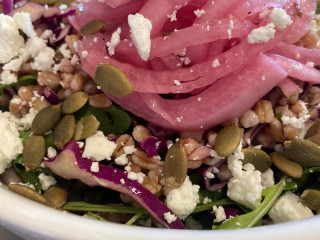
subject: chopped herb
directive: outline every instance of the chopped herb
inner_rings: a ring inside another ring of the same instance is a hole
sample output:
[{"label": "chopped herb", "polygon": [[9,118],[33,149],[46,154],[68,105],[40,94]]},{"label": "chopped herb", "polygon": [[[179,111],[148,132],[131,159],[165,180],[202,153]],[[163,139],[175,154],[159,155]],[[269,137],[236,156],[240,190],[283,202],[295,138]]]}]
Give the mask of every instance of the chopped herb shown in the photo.
[{"label": "chopped herb", "polygon": [[134,215],[125,225],[131,225],[143,215],[143,213],[138,213]]},{"label": "chopped herb", "polygon": [[283,113],[275,113],[275,116],[279,119],[281,119],[283,115],[281,114]]}]

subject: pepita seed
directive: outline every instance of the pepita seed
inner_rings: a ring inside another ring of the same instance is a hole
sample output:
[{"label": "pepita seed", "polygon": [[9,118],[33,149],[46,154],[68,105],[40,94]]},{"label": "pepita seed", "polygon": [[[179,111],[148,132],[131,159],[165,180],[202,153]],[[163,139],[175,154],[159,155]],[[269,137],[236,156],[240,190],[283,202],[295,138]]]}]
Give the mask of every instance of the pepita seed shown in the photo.
[{"label": "pepita seed", "polygon": [[305,135],[305,137],[306,139],[312,136],[320,134],[320,120],[317,120],[308,130]]},{"label": "pepita seed", "polygon": [[23,185],[17,184],[10,184],[8,187],[8,189],[14,192],[31,200],[41,203],[41,204],[48,205],[48,203],[46,199],[40,194],[31,188]]},{"label": "pepita seed", "polygon": [[100,123],[96,118],[96,117],[92,115],[88,115],[83,117],[82,117],[78,123],[77,123],[74,136],[74,139],[77,141],[84,139],[94,134],[98,129],[100,125]]},{"label": "pepita seed", "polygon": [[29,1],[37,3],[43,5],[53,5],[59,0],[27,0]]},{"label": "pepita seed", "polygon": [[180,187],[183,183],[186,177],[187,173],[187,155],[184,148],[181,143],[182,142],[178,141],[170,147],[165,157],[164,173],[165,177],[166,185],[170,188],[176,188]]},{"label": "pepita seed", "polygon": [[229,155],[235,151],[239,145],[241,140],[241,131],[240,129],[237,125],[233,124],[223,128],[218,134],[216,138],[215,145],[214,143],[215,150],[219,156],[225,157]]},{"label": "pepita seed", "polygon": [[131,82],[127,76],[118,68],[110,64],[100,64],[96,66],[96,67],[94,75],[94,79],[99,86],[105,91],[111,95],[115,96],[120,97],[133,93],[133,86]]},{"label": "pepita seed", "polygon": [[277,168],[291,177],[295,178],[299,178],[302,176],[303,172],[301,165],[287,158],[282,154],[277,152],[274,152],[270,154],[270,155],[272,162]]},{"label": "pepita seed", "polygon": [[320,134],[316,134],[318,135],[314,135],[306,139],[320,146]]},{"label": "pepita seed", "polygon": [[39,167],[43,160],[46,152],[46,146],[44,137],[40,135],[31,135],[26,141],[23,151],[23,162],[25,167],[27,171],[37,169],[35,168]]},{"label": "pepita seed", "polygon": [[301,196],[302,203],[308,207],[312,210],[314,211],[318,211],[320,208],[320,192],[319,190],[311,189],[307,189],[306,191],[305,189]]},{"label": "pepita seed", "polygon": [[60,121],[54,129],[53,133],[53,137],[55,145],[59,148],[61,148],[66,144],[71,141],[74,135],[75,129],[75,117],[72,115],[65,115]]},{"label": "pepita seed", "polygon": [[284,143],[285,151],[285,156],[303,166],[310,167],[320,166],[320,146],[308,140],[302,139],[297,139],[292,141],[288,141]]},{"label": "pepita seed", "polygon": [[264,150],[253,148],[246,148],[242,149],[242,151],[244,154],[244,159],[242,160],[243,164],[244,165],[248,163],[252,164],[255,168],[257,170],[258,170],[263,173],[264,172],[268,170],[271,166],[271,160],[268,154],[263,151]]},{"label": "pepita seed", "polygon": [[54,127],[58,122],[61,116],[61,112],[60,105],[55,105],[53,106],[49,106],[43,109],[39,112],[37,114],[34,119],[32,123],[31,129],[34,134],[40,135],[45,133],[48,132],[54,128]]},{"label": "pepita seed", "polygon": [[44,192],[43,196],[47,201],[49,206],[53,208],[59,208],[63,206],[66,202],[67,198],[67,192],[62,188],[57,186],[53,186]]},{"label": "pepita seed", "polygon": [[104,28],[105,24],[103,20],[99,19],[95,19],[95,20],[90,21],[84,25],[80,28],[80,33],[85,36],[88,35],[90,35],[96,33],[100,31]]},{"label": "pepita seed", "polygon": [[62,105],[62,113],[65,114],[71,114],[76,112],[82,108],[87,102],[89,98],[88,94],[86,92],[80,91],[70,95],[70,96],[66,98]]}]

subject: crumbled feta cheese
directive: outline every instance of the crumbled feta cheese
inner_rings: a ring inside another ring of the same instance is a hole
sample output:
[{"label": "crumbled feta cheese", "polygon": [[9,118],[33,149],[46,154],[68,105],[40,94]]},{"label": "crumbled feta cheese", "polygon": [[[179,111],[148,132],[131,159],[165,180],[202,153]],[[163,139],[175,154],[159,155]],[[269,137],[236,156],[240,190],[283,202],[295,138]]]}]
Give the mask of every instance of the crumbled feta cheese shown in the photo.
[{"label": "crumbled feta cheese", "polygon": [[309,67],[314,68],[315,65],[314,62],[307,62],[305,65]]},{"label": "crumbled feta cheese", "polygon": [[47,40],[53,35],[53,31],[49,29],[47,29],[42,33],[41,37],[42,39]]},{"label": "crumbled feta cheese", "polygon": [[273,9],[270,14],[270,19],[274,24],[277,29],[281,30],[285,29],[288,26],[292,24],[292,21],[290,17],[286,12],[284,9],[280,8],[273,8]]},{"label": "crumbled feta cheese", "polygon": [[126,155],[131,154],[137,151],[137,150],[134,145],[130,145],[128,146],[124,146],[124,148],[123,148]]},{"label": "crumbled feta cheese", "polygon": [[138,13],[134,15],[130,14],[128,17],[128,23],[130,27],[131,34],[132,40],[142,60],[146,61],[149,57],[150,52],[151,48],[151,41],[150,37],[152,26],[152,25],[151,21],[146,18],[142,15]]},{"label": "crumbled feta cheese", "polygon": [[12,60],[8,63],[3,66],[3,70],[9,71],[13,71],[18,72],[20,69],[23,62],[23,58],[19,57],[20,58],[16,58]]},{"label": "crumbled feta cheese", "polygon": [[30,16],[30,13],[24,12],[18,12],[14,14],[13,17],[14,20],[20,29],[29,37],[34,37],[35,33]]},{"label": "crumbled feta cheese", "polygon": [[119,165],[123,166],[128,164],[128,157],[127,159],[126,154],[123,154],[121,155],[116,158],[115,157],[115,162],[118,166]]},{"label": "crumbled feta cheese", "polygon": [[114,34],[112,34],[110,42],[107,42],[108,52],[110,56],[114,55],[115,54],[115,50],[116,46],[120,43],[120,40],[121,28],[119,28],[114,32],[112,33]]},{"label": "crumbled feta cheese", "polygon": [[205,10],[201,9],[203,10],[198,9],[194,11],[194,13],[197,17],[201,17],[204,13],[205,15]]},{"label": "crumbled feta cheese", "polygon": [[172,14],[171,15],[167,15],[167,16],[170,20],[170,22],[177,21],[177,16],[176,18],[177,10],[174,10]]},{"label": "crumbled feta cheese", "polygon": [[38,177],[40,182],[42,186],[42,188],[44,191],[48,189],[51,186],[56,184],[57,183],[54,177],[49,175],[43,174],[45,173],[40,173]]},{"label": "crumbled feta cheese", "polygon": [[65,43],[61,45],[59,49],[60,53],[62,54],[64,58],[69,59],[71,59],[72,54],[70,50],[68,49],[68,45]]},{"label": "crumbled feta cheese", "polygon": [[229,155],[227,159],[228,167],[232,173],[233,177],[229,180],[228,185],[228,189],[227,196],[231,199],[249,208],[253,209],[257,207],[260,203],[261,199],[261,192],[263,188],[261,184],[261,172],[255,170],[253,164],[247,164],[244,166],[244,170],[242,170],[242,163],[241,159],[245,157],[241,150],[242,146],[242,140],[234,153]]},{"label": "crumbled feta cheese", "polygon": [[257,43],[268,42],[269,40],[274,38],[274,35],[276,31],[274,28],[275,28],[275,25],[272,23],[270,23],[265,26],[254,29],[251,32],[248,36],[247,39],[249,44],[253,44]]},{"label": "crumbled feta cheese", "polygon": [[120,182],[123,186],[125,184],[125,180],[122,178],[121,177]]},{"label": "crumbled feta cheese", "polygon": [[88,52],[84,50],[84,51],[81,52],[81,56],[84,58],[86,58],[88,56]]},{"label": "crumbled feta cheese", "polygon": [[116,145],[113,141],[109,141],[104,135],[102,131],[97,131],[95,134],[87,138],[85,148],[82,156],[85,158],[89,158],[92,160],[96,161],[100,161],[105,159],[110,160],[113,152],[115,150],[116,146]]},{"label": "crumbled feta cheese", "polygon": [[92,162],[90,169],[91,172],[95,172],[95,173],[99,172],[99,163],[97,162]]},{"label": "crumbled feta cheese", "polygon": [[270,187],[274,186],[274,175],[272,170],[271,168],[266,171],[267,172],[261,173],[261,185],[266,188],[270,188]]},{"label": "crumbled feta cheese", "polygon": [[46,71],[51,69],[54,62],[55,51],[51,48],[46,47],[43,51],[42,51],[34,58],[34,62],[31,63],[31,68],[37,70],[42,71]]},{"label": "crumbled feta cheese", "polygon": [[215,175],[213,173],[209,172],[206,173],[206,178],[211,179],[215,178]]},{"label": "crumbled feta cheese", "polygon": [[78,65],[80,62],[80,61],[79,57],[75,54],[74,54],[71,59],[71,64],[74,66]]},{"label": "crumbled feta cheese", "polygon": [[184,182],[179,188],[173,189],[169,189],[167,193],[166,194],[166,204],[170,210],[172,210],[180,219],[184,219],[191,213],[192,213],[196,206],[199,201],[199,197],[198,193],[200,186],[196,185],[193,185],[189,178],[189,176],[187,176]]},{"label": "crumbled feta cheese", "polygon": [[57,154],[57,151],[52,147],[48,147],[47,152],[48,159],[49,158],[55,158]]},{"label": "crumbled feta cheese", "polygon": [[207,197],[205,197],[203,201],[203,204],[206,204],[212,202],[212,199],[211,199]]},{"label": "crumbled feta cheese", "polygon": [[137,181],[141,184],[142,184],[144,179],[146,175],[145,174],[141,172],[137,173],[133,172],[129,172],[127,176],[128,178],[128,179]]},{"label": "crumbled feta cheese", "polygon": [[171,212],[166,212],[165,214],[164,212],[164,217],[166,221],[170,224],[175,221],[176,221],[177,217],[176,215],[169,213]]},{"label": "crumbled feta cheese", "polygon": [[219,66],[220,66],[219,60],[217,59],[215,59],[212,64],[212,67],[215,68]]},{"label": "crumbled feta cheese", "polygon": [[1,77],[1,82],[2,84],[7,85],[17,82],[17,76],[13,73],[12,73],[9,71],[3,71],[1,74],[0,79]]},{"label": "crumbled feta cheese", "polygon": [[0,174],[2,174],[5,170],[10,165],[11,161],[15,159],[18,155],[22,153],[23,147],[21,139],[19,137],[19,132],[17,128],[17,125],[13,122],[7,117],[5,117],[9,115],[0,115],[0,130],[1,134],[0,143]]},{"label": "crumbled feta cheese", "polygon": [[213,206],[213,212],[214,212],[216,216],[214,220],[214,222],[221,222],[225,220],[226,220],[226,215],[223,207],[222,206],[216,207],[218,206]]},{"label": "crumbled feta cheese", "polygon": [[313,214],[311,210],[307,207],[302,204],[300,198],[296,195],[290,192],[287,192],[281,196],[275,203],[272,207],[269,212],[269,216],[274,222],[275,223],[280,223],[307,218],[313,216]]},{"label": "crumbled feta cheese", "polygon": [[306,106],[306,103],[300,100],[297,102],[299,102],[303,109],[299,114],[298,119],[297,117],[293,117],[283,116],[282,115],[281,120],[284,125],[288,125],[289,124],[293,127],[299,129],[304,129],[305,125],[305,123],[310,117],[310,115]]},{"label": "crumbled feta cheese", "polygon": [[174,80],[174,84],[177,86],[181,85],[181,82],[177,80]]},{"label": "crumbled feta cheese", "polygon": [[0,64],[4,64],[8,62],[15,57],[18,56],[20,50],[23,46],[24,45],[24,41],[23,37],[19,34],[19,28],[17,24],[13,19],[13,18],[7,15],[1,14],[0,15]]}]

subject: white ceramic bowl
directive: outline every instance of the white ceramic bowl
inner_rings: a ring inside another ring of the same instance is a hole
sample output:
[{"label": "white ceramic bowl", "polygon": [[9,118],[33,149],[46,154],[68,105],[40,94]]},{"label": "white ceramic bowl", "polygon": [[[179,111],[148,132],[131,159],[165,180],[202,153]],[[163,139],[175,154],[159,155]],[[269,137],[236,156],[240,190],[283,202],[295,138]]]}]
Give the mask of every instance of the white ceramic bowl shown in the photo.
[{"label": "white ceramic bowl", "polygon": [[320,216],[298,221],[283,224],[239,230],[210,231],[180,230],[155,229],[132,226],[128,226],[112,223],[102,222],[55,210],[37,203],[11,192],[3,187],[0,187],[0,224],[24,239],[29,240],[113,240],[192,240],[196,239],[203,240],[276,240],[284,239],[297,240],[320,240]]}]

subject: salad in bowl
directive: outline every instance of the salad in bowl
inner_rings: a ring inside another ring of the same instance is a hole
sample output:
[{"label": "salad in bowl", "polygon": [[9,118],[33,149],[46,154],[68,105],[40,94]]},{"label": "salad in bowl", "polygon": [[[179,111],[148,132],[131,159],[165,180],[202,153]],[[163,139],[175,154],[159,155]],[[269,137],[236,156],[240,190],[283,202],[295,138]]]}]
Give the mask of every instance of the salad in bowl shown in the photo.
[{"label": "salad in bowl", "polygon": [[320,85],[319,17],[316,0],[173,0],[90,0],[84,1],[48,0],[20,1],[2,0],[2,13],[0,17],[0,167],[1,187],[53,209],[103,221],[154,228],[218,230],[252,228],[314,217],[320,210],[319,172],[320,168]]}]

